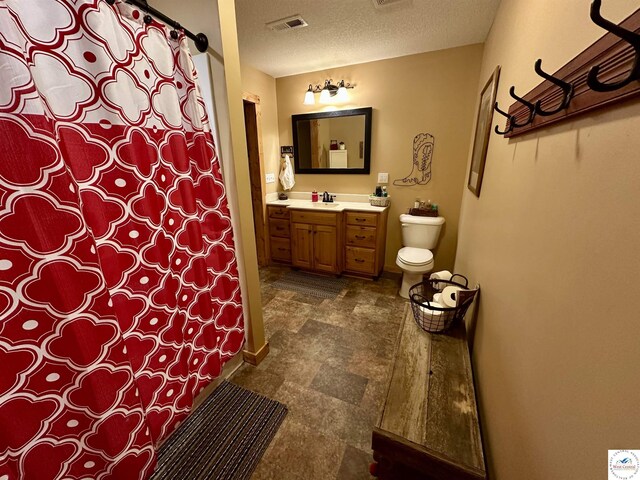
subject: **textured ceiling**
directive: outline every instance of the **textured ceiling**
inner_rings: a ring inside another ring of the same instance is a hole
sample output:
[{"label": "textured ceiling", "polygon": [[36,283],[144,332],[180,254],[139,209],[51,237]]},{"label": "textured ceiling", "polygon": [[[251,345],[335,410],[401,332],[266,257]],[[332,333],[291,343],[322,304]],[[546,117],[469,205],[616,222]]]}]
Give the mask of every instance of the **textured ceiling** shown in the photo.
[{"label": "textured ceiling", "polygon": [[[500,0],[409,0],[380,9],[374,7],[372,0],[236,0],[236,8],[240,54],[242,61],[275,77],[283,76],[406,55],[484,42],[494,18]],[[308,27],[278,32],[269,30],[264,24],[299,13],[309,23]]]}]

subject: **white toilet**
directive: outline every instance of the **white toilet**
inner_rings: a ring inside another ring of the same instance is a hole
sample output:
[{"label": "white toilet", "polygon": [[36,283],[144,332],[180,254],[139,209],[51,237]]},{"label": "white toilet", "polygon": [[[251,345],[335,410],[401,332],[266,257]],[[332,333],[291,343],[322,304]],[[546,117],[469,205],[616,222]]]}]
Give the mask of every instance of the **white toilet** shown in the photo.
[{"label": "white toilet", "polygon": [[427,217],[402,214],[400,220],[402,231],[402,241],[403,247],[398,251],[396,263],[403,271],[402,285],[399,292],[400,297],[409,298],[409,291],[410,287],[422,281],[424,275],[432,270],[434,264],[433,253],[429,250],[436,246],[442,226],[445,222],[444,217]]}]

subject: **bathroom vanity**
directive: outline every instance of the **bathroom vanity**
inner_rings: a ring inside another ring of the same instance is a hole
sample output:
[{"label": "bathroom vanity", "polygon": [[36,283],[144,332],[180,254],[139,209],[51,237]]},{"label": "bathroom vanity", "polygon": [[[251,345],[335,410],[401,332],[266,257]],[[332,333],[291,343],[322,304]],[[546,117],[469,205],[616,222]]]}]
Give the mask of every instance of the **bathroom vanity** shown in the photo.
[{"label": "bathroom vanity", "polygon": [[376,207],[364,202],[347,202],[325,203],[291,199],[283,201],[272,201],[267,204],[268,211],[270,255],[272,262],[289,265],[306,270],[331,274],[349,274],[374,278],[381,274],[384,264],[388,207]]}]

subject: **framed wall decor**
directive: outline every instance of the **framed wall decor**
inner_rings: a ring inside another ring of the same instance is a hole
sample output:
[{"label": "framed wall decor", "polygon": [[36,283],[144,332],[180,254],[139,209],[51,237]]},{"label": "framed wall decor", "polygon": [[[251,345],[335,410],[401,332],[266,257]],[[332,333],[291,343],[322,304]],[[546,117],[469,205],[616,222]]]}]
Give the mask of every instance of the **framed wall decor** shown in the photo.
[{"label": "framed wall decor", "polygon": [[492,119],[500,70],[500,66],[497,66],[494,72],[485,85],[481,93],[473,145],[471,162],[467,187],[479,198],[485,164],[489,140],[491,129]]}]

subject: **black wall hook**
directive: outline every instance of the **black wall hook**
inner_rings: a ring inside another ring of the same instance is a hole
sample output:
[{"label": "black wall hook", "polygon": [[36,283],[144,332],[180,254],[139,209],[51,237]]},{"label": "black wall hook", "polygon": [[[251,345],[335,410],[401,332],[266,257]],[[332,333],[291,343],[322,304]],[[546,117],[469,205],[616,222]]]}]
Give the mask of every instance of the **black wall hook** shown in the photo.
[{"label": "black wall hook", "polygon": [[494,106],[494,110],[507,118],[506,130],[504,131],[500,131],[497,124],[495,127],[495,133],[499,134],[500,135],[505,135],[509,133],[513,130],[513,120],[512,116],[505,112],[501,110],[498,106],[498,102],[495,102]]},{"label": "black wall hook", "polygon": [[541,100],[538,100],[535,104],[535,113],[544,116],[550,116],[560,112],[568,107],[572,98],[574,93],[574,89],[573,85],[546,73],[541,69],[542,60],[538,59],[536,62],[534,67],[537,74],[561,88],[563,91],[563,99],[559,107],[551,111],[544,111],[541,107]]},{"label": "black wall hook", "polygon": [[513,98],[524,105],[529,109],[529,114],[527,119],[524,123],[520,124],[516,122],[515,116],[511,116],[511,123],[513,128],[518,128],[523,127],[527,125],[532,122],[535,116],[536,111],[535,109],[535,105],[527,101],[520,97],[515,94],[515,87],[511,85],[509,92],[512,97]]},{"label": "black wall hook", "polygon": [[592,67],[589,72],[587,78],[587,84],[592,90],[600,92],[607,92],[616,90],[625,86],[636,80],[640,80],[640,35],[634,32],[630,31],[603,18],[600,13],[601,0],[593,0],[590,11],[590,17],[594,23],[631,44],[635,51],[635,55],[634,62],[628,77],[620,81],[608,84],[602,83],[597,79],[600,69],[599,65]]}]

